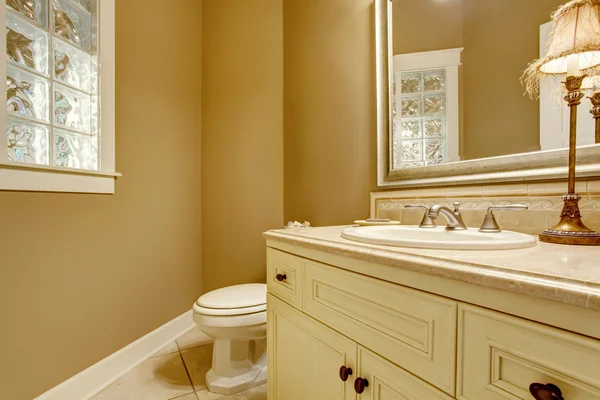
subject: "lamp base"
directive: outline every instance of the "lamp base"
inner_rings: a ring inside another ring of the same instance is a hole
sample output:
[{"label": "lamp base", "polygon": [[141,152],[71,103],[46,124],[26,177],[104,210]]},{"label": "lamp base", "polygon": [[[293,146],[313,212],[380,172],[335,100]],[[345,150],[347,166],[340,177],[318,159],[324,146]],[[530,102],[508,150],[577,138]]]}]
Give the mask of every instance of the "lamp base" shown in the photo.
[{"label": "lamp base", "polygon": [[576,245],[600,246],[600,233],[593,231],[586,227],[582,221],[578,203],[581,198],[578,194],[568,194],[563,196],[564,206],[561,215],[561,220],[557,225],[550,229],[544,231],[539,238],[542,242],[557,244]]}]

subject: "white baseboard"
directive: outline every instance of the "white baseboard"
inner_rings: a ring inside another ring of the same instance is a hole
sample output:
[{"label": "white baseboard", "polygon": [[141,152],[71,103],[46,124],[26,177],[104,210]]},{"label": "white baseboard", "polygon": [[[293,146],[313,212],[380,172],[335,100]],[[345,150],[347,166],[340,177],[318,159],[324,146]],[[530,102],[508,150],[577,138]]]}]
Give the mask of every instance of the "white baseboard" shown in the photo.
[{"label": "white baseboard", "polygon": [[121,377],[132,370],[175,339],[195,326],[193,319],[193,311],[189,310],[185,313],[114,353],[41,395],[34,400],[88,400]]}]

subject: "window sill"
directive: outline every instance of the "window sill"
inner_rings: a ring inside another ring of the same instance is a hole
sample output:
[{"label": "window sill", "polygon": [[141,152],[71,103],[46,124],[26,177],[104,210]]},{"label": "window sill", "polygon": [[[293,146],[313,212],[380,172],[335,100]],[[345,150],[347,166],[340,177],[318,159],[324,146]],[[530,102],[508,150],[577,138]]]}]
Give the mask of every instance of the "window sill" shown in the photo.
[{"label": "window sill", "polygon": [[105,194],[114,194],[114,181],[122,174],[116,173],[77,170],[66,168],[53,168],[44,166],[30,165],[9,162],[7,163],[0,163],[0,191],[29,191],[52,192],[82,193]]}]

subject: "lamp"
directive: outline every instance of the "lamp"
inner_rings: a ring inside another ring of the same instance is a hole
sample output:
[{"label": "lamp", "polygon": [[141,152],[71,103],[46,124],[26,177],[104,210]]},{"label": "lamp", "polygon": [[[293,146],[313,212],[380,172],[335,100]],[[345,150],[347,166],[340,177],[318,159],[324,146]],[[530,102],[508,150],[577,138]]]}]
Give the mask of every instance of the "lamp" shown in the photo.
[{"label": "lamp", "polygon": [[563,196],[564,205],[559,223],[552,228],[544,231],[539,237],[542,242],[577,245],[600,245],[600,234],[587,228],[582,221],[578,203],[581,198],[575,191],[577,108],[584,96],[581,90],[583,82],[587,75],[594,76],[600,74],[600,0],[571,0],[552,14],[553,25],[546,57],[531,63],[525,71],[522,81],[531,97],[539,96],[540,79],[547,76],[566,75],[565,85],[567,92],[565,98],[570,108],[569,159],[568,172],[568,194]]},{"label": "lamp", "polygon": [[595,121],[595,143],[600,145],[600,75],[596,75],[592,77],[585,77],[583,84],[584,88],[589,90],[594,93],[589,97],[590,101],[591,99],[592,107],[590,111]]}]

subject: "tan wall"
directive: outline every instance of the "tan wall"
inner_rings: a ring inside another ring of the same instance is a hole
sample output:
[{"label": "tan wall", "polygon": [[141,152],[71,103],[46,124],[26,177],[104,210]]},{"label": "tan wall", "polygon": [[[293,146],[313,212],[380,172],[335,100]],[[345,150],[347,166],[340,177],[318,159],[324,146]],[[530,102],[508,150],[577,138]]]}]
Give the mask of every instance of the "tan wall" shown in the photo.
[{"label": "tan wall", "polygon": [[464,97],[464,159],[471,159],[539,150],[539,103],[524,96],[524,88],[519,81],[525,67],[534,59],[539,58],[539,27],[550,20],[549,15],[550,11],[563,4],[565,0],[537,0],[533,1],[513,0],[496,0],[492,2],[477,0],[465,0],[464,9],[465,13],[463,67],[464,79],[463,83]]},{"label": "tan wall", "polygon": [[344,224],[358,218],[366,218],[369,212],[369,191],[376,187],[376,133],[374,19],[372,0],[284,0],[284,64],[285,94],[284,98],[285,220],[310,220],[314,225]]},{"label": "tan wall", "polygon": [[203,93],[202,184],[204,287],[205,291],[228,285],[251,282],[264,282],[266,278],[265,246],[261,234],[265,230],[282,227],[283,223],[283,118],[282,110],[283,86],[282,8],[281,0],[205,0],[203,19],[204,55],[203,74],[204,88]]},{"label": "tan wall", "polygon": [[1,397],[14,400],[29,400],[186,311],[201,291],[200,214],[200,166],[198,154],[200,144],[201,36],[198,28],[202,2],[196,0],[182,0],[176,8],[167,2],[154,2],[150,8],[145,0],[117,1],[117,95],[117,168],[124,176],[118,181],[115,196],[1,192],[0,197],[0,273],[0,289],[4,306],[2,328],[4,336],[8,326],[9,340],[3,340],[3,371],[0,379]]},{"label": "tan wall", "polygon": [[394,0],[392,8],[393,32],[393,48],[394,54],[399,54],[438,50],[463,47],[463,0],[454,0],[443,2],[436,0]]},{"label": "tan wall", "polygon": [[564,2],[564,0],[497,0],[493,1],[469,0],[452,0],[445,2],[433,0],[396,0],[393,7],[394,27],[394,54],[427,51],[458,47],[464,47],[461,74],[461,155],[463,159],[471,159],[539,150],[539,103],[523,95],[524,89],[520,82],[522,72],[529,62],[539,57],[539,25],[549,21],[549,13]]}]

